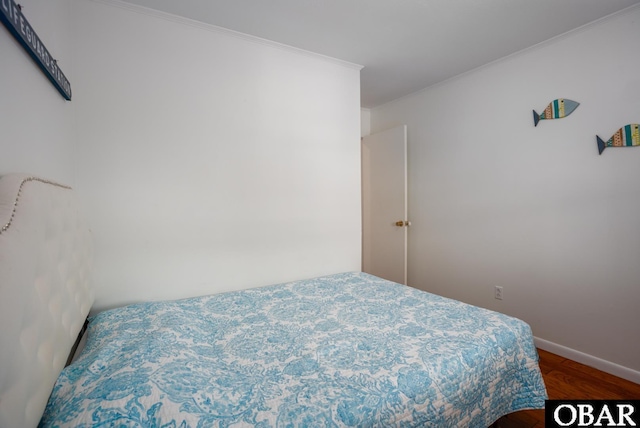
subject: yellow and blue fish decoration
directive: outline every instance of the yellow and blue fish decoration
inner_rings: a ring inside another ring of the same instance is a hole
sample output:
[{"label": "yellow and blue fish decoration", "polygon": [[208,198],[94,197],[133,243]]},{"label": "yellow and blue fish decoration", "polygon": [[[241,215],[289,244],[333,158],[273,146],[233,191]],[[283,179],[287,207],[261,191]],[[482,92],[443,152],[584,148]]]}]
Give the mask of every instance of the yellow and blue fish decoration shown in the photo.
[{"label": "yellow and blue fish decoration", "polygon": [[535,110],[533,111],[534,121],[534,126],[537,126],[538,122],[542,120],[554,119],[563,118],[571,114],[579,105],[579,103],[575,101],[563,98],[552,101],[546,108],[542,114],[538,114]]},{"label": "yellow and blue fish decoration", "polygon": [[640,124],[629,124],[619,129],[606,143],[597,134],[596,136],[599,153],[601,155],[606,147],[623,147],[636,146],[640,145]]}]

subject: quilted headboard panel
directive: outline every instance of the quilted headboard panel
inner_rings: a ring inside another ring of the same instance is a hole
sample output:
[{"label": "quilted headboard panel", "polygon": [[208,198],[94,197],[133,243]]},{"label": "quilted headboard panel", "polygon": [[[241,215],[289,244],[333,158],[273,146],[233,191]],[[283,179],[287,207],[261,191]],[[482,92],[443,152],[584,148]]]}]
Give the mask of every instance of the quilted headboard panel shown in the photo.
[{"label": "quilted headboard panel", "polygon": [[34,427],[38,424],[54,384],[66,361],[69,352],[93,303],[93,292],[89,285],[89,272],[91,257],[91,244],[90,233],[81,215],[72,190],[58,184],[19,173],[0,177],[0,427]]}]

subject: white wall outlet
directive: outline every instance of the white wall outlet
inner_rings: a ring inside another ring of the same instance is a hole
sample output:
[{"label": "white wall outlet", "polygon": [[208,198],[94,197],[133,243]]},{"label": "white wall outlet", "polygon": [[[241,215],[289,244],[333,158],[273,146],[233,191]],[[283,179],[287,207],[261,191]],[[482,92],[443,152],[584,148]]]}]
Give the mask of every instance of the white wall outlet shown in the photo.
[{"label": "white wall outlet", "polygon": [[502,300],[503,298],[503,287],[499,286],[495,286],[495,299]]}]

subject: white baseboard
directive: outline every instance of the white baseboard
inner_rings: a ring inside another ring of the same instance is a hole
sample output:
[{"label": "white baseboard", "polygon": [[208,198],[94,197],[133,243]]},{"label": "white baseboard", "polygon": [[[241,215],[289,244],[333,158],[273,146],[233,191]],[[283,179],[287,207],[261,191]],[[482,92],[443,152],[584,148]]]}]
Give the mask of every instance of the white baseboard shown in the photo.
[{"label": "white baseboard", "polygon": [[608,373],[630,381],[636,383],[640,384],[640,372],[590,355],[546,340],[534,336],[534,341],[536,346],[541,349],[561,356]]}]

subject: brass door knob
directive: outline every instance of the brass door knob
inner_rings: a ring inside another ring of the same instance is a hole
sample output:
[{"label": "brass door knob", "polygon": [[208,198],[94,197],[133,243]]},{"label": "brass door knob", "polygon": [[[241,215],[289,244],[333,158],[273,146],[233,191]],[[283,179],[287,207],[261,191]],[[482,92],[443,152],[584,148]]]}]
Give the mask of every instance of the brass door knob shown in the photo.
[{"label": "brass door knob", "polygon": [[410,222],[408,221],[398,221],[394,223],[396,224],[395,225],[399,227],[410,226]]}]

